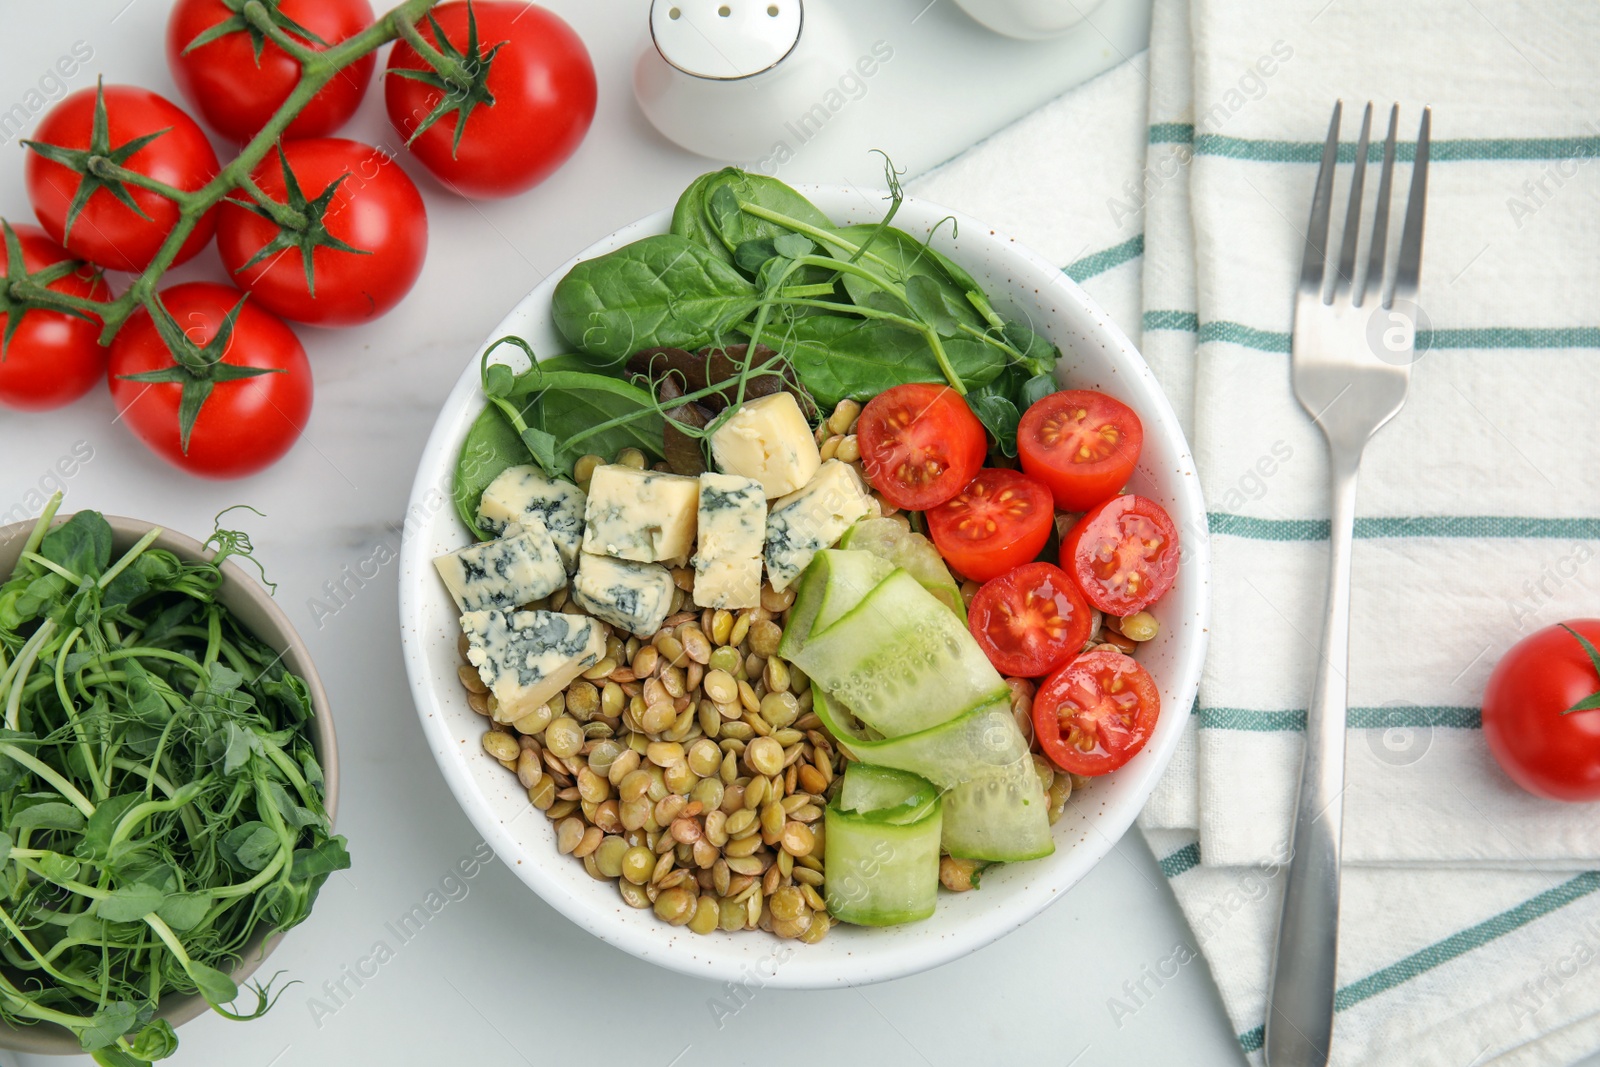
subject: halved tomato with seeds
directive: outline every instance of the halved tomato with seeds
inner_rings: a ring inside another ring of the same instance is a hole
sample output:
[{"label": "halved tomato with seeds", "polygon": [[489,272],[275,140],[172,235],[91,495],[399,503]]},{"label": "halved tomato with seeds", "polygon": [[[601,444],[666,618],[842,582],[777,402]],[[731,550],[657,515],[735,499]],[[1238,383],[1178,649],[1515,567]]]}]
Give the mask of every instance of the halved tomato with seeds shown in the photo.
[{"label": "halved tomato with seeds", "polygon": [[1055,517],[1049,490],[1039,482],[1019,472],[1001,469],[982,469],[951,499],[926,512],[929,532],[942,557],[964,576],[985,582],[1035,558],[1048,540]]},{"label": "halved tomato with seeds", "polygon": [[1065,390],[1044,397],[1029,408],[1018,423],[1017,449],[1024,471],[1048,485],[1058,507],[1065,511],[1082,512],[1114,496],[1127,482],[1139,459],[1143,435],[1142,423],[1130,407],[1112,397],[1092,390]]},{"label": "halved tomato with seeds", "polygon": [[1167,511],[1153,501],[1131,494],[1115,497],[1088,512],[1068,533],[1061,544],[1061,567],[1075,578],[1089,602],[1104,612],[1121,617],[1132,615],[1155,601],[1173,585],[1181,557],[1177,531]]},{"label": "halved tomato with seeds", "polygon": [[968,625],[977,642],[996,669],[1006,676],[1036,678],[1049,674],[1078,653],[1089,638],[1092,626],[1092,611],[1070,576],[1048,561],[1021,565],[981,586],[968,607]]},{"label": "halved tomato with seeds", "polygon": [[923,510],[945,502],[960,492],[982,465],[987,450],[984,427],[960,395],[948,386],[910,382],[889,389],[866,403],[856,428],[863,470],[872,487],[899,509]]},{"label": "halved tomato with seeds", "polygon": [[1122,766],[1143,748],[1152,734],[1160,711],[1160,694],[1151,676],[1133,658],[1110,649],[1097,649],[1077,657],[1045,682],[1033,700],[1034,731],[1046,755],[1062,770],[1080,775],[1102,775]]}]

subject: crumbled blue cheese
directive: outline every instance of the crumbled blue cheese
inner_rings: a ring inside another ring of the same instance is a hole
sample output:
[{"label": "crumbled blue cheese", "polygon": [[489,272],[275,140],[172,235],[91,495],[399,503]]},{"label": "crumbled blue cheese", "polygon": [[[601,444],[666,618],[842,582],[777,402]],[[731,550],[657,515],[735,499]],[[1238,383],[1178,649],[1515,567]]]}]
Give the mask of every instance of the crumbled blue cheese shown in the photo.
[{"label": "crumbled blue cheese", "polygon": [[719,471],[755,479],[761,483],[766,497],[774,498],[799,490],[811,480],[821,464],[818,446],[794,396],[785,391],[745,401],[710,438],[712,457]]},{"label": "crumbled blue cheese", "polygon": [[597,619],[547,611],[510,612],[487,610],[464,612],[459,621],[468,641],[467,657],[497,700],[496,720],[510,723],[532,712],[564,690],[579,675],[599,661],[606,651],[606,632]]},{"label": "crumbled blue cheese", "polygon": [[795,581],[817,552],[836,543],[853,523],[870,512],[874,506],[865,487],[852,466],[830,458],[805,487],[772,503],[767,521],[765,555],[769,582],[775,590],[782,591]]},{"label": "crumbled blue cheese", "polygon": [[673,598],[674,584],[670,571],[658,564],[620,560],[584,552],[573,580],[572,597],[577,604],[601,620],[640,636],[651,636],[657,631],[670,611]]},{"label": "crumbled blue cheese", "polygon": [[497,540],[474,544],[434,559],[435,566],[460,610],[464,612],[495,608],[513,608],[543,598],[566,584],[567,574],[556,545],[537,516],[524,516],[528,525],[510,524],[504,528],[504,536]]},{"label": "crumbled blue cheese", "polygon": [[503,470],[482,493],[478,509],[479,526],[499,536],[507,525],[515,523],[525,525],[528,517],[536,517],[544,524],[560,553],[568,574],[576,569],[583,536],[585,494],[578,486],[565,480],[549,478],[534,465],[518,465]]},{"label": "crumbled blue cheese", "polygon": [[698,542],[693,562],[696,574],[693,598],[696,606],[728,609],[749,608],[759,605],[763,549],[768,505],[761,482],[741,476],[709,472],[701,474],[698,513]]},{"label": "crumbled blue cheese", "polygon": [[584,552],[641,562],[688,560],[695,537],[699,482],[694,478],[614,464],[596,467],[590,483],[585,510]]}]

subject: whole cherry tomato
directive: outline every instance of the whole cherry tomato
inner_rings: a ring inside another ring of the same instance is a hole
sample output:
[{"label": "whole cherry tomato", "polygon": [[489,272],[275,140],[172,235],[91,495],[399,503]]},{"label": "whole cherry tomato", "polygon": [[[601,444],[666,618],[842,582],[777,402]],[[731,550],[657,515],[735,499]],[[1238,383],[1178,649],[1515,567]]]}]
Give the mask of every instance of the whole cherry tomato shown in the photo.
[{"label": "whole cherry tomato", "polygon": [[[149,265],[180,219],[179,205],[161,193],[115,179],[88,174],[89,158],[98,157],[179,190],[192,192],[207,184],[220,168],[215,154],[202,129],[187,113],[159,95],[138,87],[110,85],[78,91],[65,97],[46,114],[32,140],[25,170],[29,200],[46,233],[74,254],[111,270],[142,271]],[[179,249],[173,264],[184,262],[199,252],[212,237],[215,208],[201,216]]]},{"label": "whole cherry tomato", "polygon": [[[168,19],[166,39],[167,63],[186,100],[223,136],[241,143],[252,139],[286,100],[300,79],[301,64],[245,19],[239,0],[177,0]],[[263,12],[287,34],[312,49],[320,51],[344,41],[372,23],[375,17],[368,0],[272,0],[262,5]],[[337,72],[290,123],[282,136],[292,138],[325,136],[338,130],[354,113],[366,93],[375,65],[375,56],[369,53]]]},{"label": "whole cherry tomato", "polygon": [[1564,801],[1600,801],[1600,689],[1600,660],[1594,648],[1600,641],[1600,619],[1580,619],[1542,629],[1517,642],[1497,663],[1486,686],[1481,713],[1484,738],[1493,757],[1512,779],[1533,794]]},{"label": "whole cherry tomato", "polygon": [[[292,209],[306,219],[303,229],[274,222],[269,211],[240,197],[219,207],[217,227],[219,251],[231,277],[262,306],[288,319],[324,326],[343,326],[366,322],[388,312],[411,289],[422,269],[428,241],[427,209],[413,182],[389,154],[351,139],[321,138],[286,142],[265,158],[252,175],[256,186],[272,200]],[[313,271],[305,270],[305,251],[310,248]]]},{"label": "whole cherry tomato", "polygon": [[[86,394],[105,374],[107,352],[98,342],[100,321],[45,308],[18,308],[0,291],[0,405],[20,410],[39,411],[60,407]],[[46,286],[56,292],[101,301],[109,299],[110,291],[104,280],[36,227],[21,225],[10,228],[21,253],[20,270],[14,272],[8,244],[0,245],[0,274],[9,277],[24,271],[59,273]]]},{"label": "whole cherry tomato", "polygon": [[423,37],[459,67],[464,81],[446,81],[407,41],[396,42],[383,79],[388,117],[417,159],[449,189],[468,197],[489,198],[516,195],[545,179],[577,150],[595,114],[597,89],[594,68],[583,42],[564,20],[540,6],[506,0],[453,1],[439,4],[418,28]]},{"label": "whole cherry tomato", "polygon": [[[161,323],[145,308],[136,312],[115,335],[110,358],[110,389],[121,420],[157,454],[179,468],[203,477],[230,478],[258,472],[280,459],[299,438],[309,418],[313,391],[311,370],[301,343],[286,324],[232,287],[198,281],[174,286],[159,293]],[[186,397],[200,399],[197,415],[187,419]]]}]

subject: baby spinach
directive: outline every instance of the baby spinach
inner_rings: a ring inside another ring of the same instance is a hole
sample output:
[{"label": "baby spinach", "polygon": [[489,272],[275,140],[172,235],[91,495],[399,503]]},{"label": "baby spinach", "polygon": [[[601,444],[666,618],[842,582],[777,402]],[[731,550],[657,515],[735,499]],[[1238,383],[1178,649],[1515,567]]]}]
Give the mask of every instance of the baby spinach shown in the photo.
[{"label": "baby spinach", "polygon": [[[781,342],[766,341],[787,354],[802,382],[824,409],[829,409],[846,397],[864,401],[893,386],[910,382],[943,382],[947,380],[925,338],[918,333],[881,320],[853,318],[841,315],[816,315],[794,319],[781,335]],[[1004,356],[991,347],[959,336],[942,342],[948,361],[964,383],[975,386],[994,380],[1005,368]]]},{"label": "baby spinach", "polygon": [[480,539],[489,539],[493,535],[478,526],[477,510],[482,493],[500,473],[510,467],[530,463],[532,456],[516,431],[495,405],[486,405],[480,412],[469,429],[458,455],[452,482],[452,502],[457,515],[473,534]]},{"label": "baby spinach", "polygon": [[1021,415],[1031,405],[1058,388],[1053,373],[1045,373],[1029,376],[1020,364],[1011,364],[1000,376],[970,392],[967,397],[968,403],[995,441],[995,449],[1005,456],[1014,458],[1017,454],[1016,437]]},{"label": "baby spinach", "polygon": [[714,241],[725,253],[733,253],[740,245],[755,239],[780,237],[791,232],[788,228],[764,220],[743,210],[741,204],[756,204],[814,226],[831,227],[833,222],[803,195],[778,179],[729,167],[699,178],[680,200],[686,215],[691,211],[699,213],[699,225],[688,227],[691,233],[699,233]]},{"label": "baby spinach", "polygon": [[708,188],[721,177],[722,171],[703,174],[686,188],[675,205],[668,231],[698,245],[729,264],[735,263],[733,252],[726,247],[712,227],[707,211],[706,200]]},{"label": "baby spinach", "polygon": [[[111,528],[98,513],[83,510],[51,529],[59,493],[41,516],[0,596],[10,609],[0,615],[0,702],[6,721],[0,737],[0,881],[7,897],[0,905],[0,1017],[17,1024],[46,1021],[68,1028],[100,1064],[134,1067],[173,1054],[178,1044],[170,1024],[152,1017],[173,996],[197,992],[219,1013],[235,1019],[259,1017],[275,999],[269,980],[248,1012],[231,1009],[241,990],[228,974],[255,939],[304,921],[326,876],[350,865],[343,838],[332,834],[313,742],[304,682],[285,670],[280,653],[264,644],[216,599],[223,557],[249,557],[248,537],[219,528],[208,543],[217,549],[211,562],[181,560],[143,538],[113,562]],[[48,577],[63,583],[42,601],[13,596]],[[297,862],[303,853],[323,857],[314,867]]]},{"label": "baby spinach", "polygon": [[[631,446],[654,458],[661,456],[664,424],[660,409],[650,392],[622,379],[589,370],[581,357],[566,354],[538,362],[521,338],[508,337],[498,340],[485,351],[481,367],[484,390],[490,401],[473,422],[458,454],[452,485],[452,504],[464,524],[481,540],[492,536],[477,525],[477,509],[482,492],[507,467],[535,463],[551,477],[570,477],[575,460],[588,452],[609,457]],[[521,349],[531,362],[519,375],[506,364],[490,362],[489,358],[502,344]]]},{"label": "baby spinach", "polygon": [[685,237],[670,233],[650,236],[595,258],[579,262],[557,283],[551,303],[555,325],[568,342],[600,366],[617,366],[636,351],[653,347],[697,348],[712,341],[728,327],[748,316],[758,303],[755,287],[726,261]]},{"label": "baby spinach", "polygon": [[900,229],[872,224],[839,228],[835,241],[821,240],[835,257],[850,260],[858,249],[866,249],[854,262],[881,280],[874,282],[855,274],[845,274],[843,284],[852,298],[861,304],[874,289],[893,291],[905,287],[909,296],[913,287],[921,293],[925,301],[936,292],[938,297],[927,304],[981,331],[989,325],[968,301],[967,293],[976,289],[975,283],[965,286],[958,284],[942,264],[943,258],[928,245]]}]

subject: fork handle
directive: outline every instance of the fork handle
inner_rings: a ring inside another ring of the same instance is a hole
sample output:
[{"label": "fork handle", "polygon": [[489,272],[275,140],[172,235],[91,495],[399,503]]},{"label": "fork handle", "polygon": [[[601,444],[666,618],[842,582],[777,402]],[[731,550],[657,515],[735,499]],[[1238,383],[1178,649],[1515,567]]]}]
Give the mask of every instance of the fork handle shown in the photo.
[{"label": "fork handle", "polygon": [[1343,793],[1348,690],[1347,681],[1350,617],[1350,587],[1355,495],[1360,449],[1330,448],[1332,485],[1328,592],[1320,659],[1308,709],[1301,779],[1297,799],[1290,858],[1274,958],[1264,1039],[1265,1058],[1269,1067],[1325,1067],[1331,1043],[1335,999]]}]

